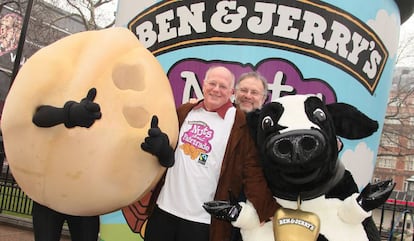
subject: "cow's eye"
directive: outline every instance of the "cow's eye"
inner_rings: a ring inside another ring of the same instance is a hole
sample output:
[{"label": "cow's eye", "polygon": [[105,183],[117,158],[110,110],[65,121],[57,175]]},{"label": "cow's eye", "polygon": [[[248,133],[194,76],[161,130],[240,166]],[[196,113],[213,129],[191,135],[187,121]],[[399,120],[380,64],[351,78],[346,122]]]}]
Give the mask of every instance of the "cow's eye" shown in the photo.
[{"label": "cow's eye", "polygon": [[269,116],[267,116],[263,118],[262,123],[262,128],[263,130],[270,127],[274,126],[274,123],[271,117]]},{"label": "cow's eye", "polygon": [[326,120],[326,116],[325,111],[324,113],[321,109],[317,108],[318,109],[314,110],[313,115],[316,120],[320,122],[322,122]]}]

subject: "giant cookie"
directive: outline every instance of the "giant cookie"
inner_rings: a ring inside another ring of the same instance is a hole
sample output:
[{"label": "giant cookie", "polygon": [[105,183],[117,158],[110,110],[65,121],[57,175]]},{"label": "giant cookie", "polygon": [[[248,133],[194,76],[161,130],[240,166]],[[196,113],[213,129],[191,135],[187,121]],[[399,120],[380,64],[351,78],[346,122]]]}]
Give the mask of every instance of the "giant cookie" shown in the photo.
[{"label": "giant cookie", "polygon": [[[178,133],[178,124],[173,96],[170,84],[161,66],[156,59],[137,39],[129,30],[122,28],[112,28],[103,30],[81,32],[64,38],[36,52],[21,68],[10,90],[5,103],[2,119],[2,126],[6,155],[13,175],[26,194],[36,201],[60,212],[76,215],[93,215],[107,213],[125,206],[142,197],[159,179],[165,170],[155,157],[143,151],[140,146],[149,129],[152,115],[158,115],[160,128],[169,135],[171,146],[175,147]],[[76,127],[69,129],[62,124],[48,128],[37,127],[32,122],[32,117],[38,105],[48,105],[62,107],[67,100],[80,101],[93,86],[98,90],[95,100],[101,107],[102,117],[89,128]]]}]

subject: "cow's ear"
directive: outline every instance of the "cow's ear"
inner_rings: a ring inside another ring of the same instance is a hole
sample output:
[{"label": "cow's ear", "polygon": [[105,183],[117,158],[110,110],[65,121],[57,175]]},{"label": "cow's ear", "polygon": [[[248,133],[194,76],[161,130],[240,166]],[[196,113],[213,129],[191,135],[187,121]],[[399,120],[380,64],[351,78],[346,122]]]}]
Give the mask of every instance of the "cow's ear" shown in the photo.
[{"label": "cow's ear", "polygon": [[255,142],[257,142],[257,131],[259,120],[260,115],[261,111],[260,109],[256,109],[256,110],[249,112],[246,115],[247,124],[250,130],[250,132]]},{"label": "cow's ear", "polygon": [[359,139],[367,137],[371,135],[378,130],[378,122],[371,119],[363,113],[353,106],[345,103],[333,103],[326,106],[331,116],[332,116],[336,132],[336,135],[349,139]]}]

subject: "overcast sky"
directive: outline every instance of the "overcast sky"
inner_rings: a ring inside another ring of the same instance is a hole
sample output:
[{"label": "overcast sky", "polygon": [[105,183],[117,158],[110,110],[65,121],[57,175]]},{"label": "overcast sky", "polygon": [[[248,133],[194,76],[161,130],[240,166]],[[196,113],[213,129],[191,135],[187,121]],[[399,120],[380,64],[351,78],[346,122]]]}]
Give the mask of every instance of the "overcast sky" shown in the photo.
[{"label": "overcast sky", "polygon": [[[410,51],[414,51],[414,44],[413,40],[414,32],[414,15],[401,25],[400,34],[400,45],[404,45],[408,44],[411,46]],[[414,59],[412,58],[409,59],[405,58],[400,59],[397,64],[399,66],[405,66],[414,67]],[[410,39],[411,37],[411,42],[407,44],[408,39]]]},{"label": "overcast sky", "polygon": [[411,17],[405,22],[401,25],[401,32],[402,36],[404,34],[412,34],[410,35],[414,34],[414,15]]}]

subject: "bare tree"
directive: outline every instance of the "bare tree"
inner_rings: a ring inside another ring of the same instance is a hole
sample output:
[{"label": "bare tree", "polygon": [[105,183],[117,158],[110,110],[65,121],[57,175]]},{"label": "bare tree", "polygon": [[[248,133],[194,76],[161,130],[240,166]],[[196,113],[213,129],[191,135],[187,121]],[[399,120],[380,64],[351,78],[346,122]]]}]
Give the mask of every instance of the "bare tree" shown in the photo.
[{"label": "bare tree", "polygon": [[404,39],[399,42],[399,47],[397,52],[396,63],[398,65],[400,65],[402,63],[413,63],[414,61],[414,35],[411,35]]},{"label": "bare tree", "polygon": [[409,155],[414,155],[414,151],[413,147],[414,143],[414,82],[413,75],[414,77],[414,70],[410,70],[409,68],[405,68],[401,69],[397,69],[396,74],[393,79],[393,83],[388,102],[387,111],[385,117],[378,156],[388,156],[401,157]]},{"label": "bare tree", "polygon": [[[9,28],[14,34],[12,39],[17,43],[22,36],[24,39],[24,44],[14,45],[4,51],[0,50],[0,113],[1,107],[11,83],[13,73],[16,69],[14,60],[19,59],[21,64],[38,50],[64,37],[74,33],[88,30],[92,30],[110,27],[114,24],[115,18],[114,14],[115,10],[114,0],[0,0],[0,19],[7,15],[12,16],[15,24],[12,26],[1,26]],[[29,19],[27,27],[27,31],[22,31],[23,21]],[[29,17],[26,11],[32,9]],[[1,44],[4,48],[4,40]],[[17,51],[20,47],[21,52]]]},{"label": "bare tree", "polygon": [[[82,22],[86,30],[91,30],[103,28],[107,28],[113,26],[115,22],[114,12],[110,13],[113,15],[105,15],[108,14],[102,10],[108,7],[115,1],[111,0],[52,0],[49,1],[54,5],[64,9],[69,12],[66,16],[62,16],[62,18],[69,17],[77,16]],[[100,26],[102,22],[106,22],[104,26]]]},{"label": "bare tree", "polygon": [[[110,27],[114,24],[115,18],[114,14],[110,15],[102,15],[104,14],[102,10],[107,5],[113,3],[113,0],[50,0],[47,2],[44,0],[35,0],[32,9],[28,33],[25,42],[32,46],[25,46],[25,48],[33,48],[34,51],[51,43],[65,36],[78,32],[89,30],[93,30]],[[23,6],[23,2],[27,2],[27,0],[19,0]],[[108,23],[104,26],[100,26],[99,23]]]},{"label": "bare tree", "polygon": [[[389,97],[388,102],[381,139],[378,157],[385,157],[389,156],[396,157],[403,157],[411,155],[414,155],[414,82],[414,69],[406,64],[414,61],[414,36],[409,36],[400,41],[396,59],[396,68],[392,82],[392,86]],[[407,65],[406,68],[402,66]]]}]

